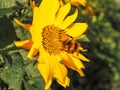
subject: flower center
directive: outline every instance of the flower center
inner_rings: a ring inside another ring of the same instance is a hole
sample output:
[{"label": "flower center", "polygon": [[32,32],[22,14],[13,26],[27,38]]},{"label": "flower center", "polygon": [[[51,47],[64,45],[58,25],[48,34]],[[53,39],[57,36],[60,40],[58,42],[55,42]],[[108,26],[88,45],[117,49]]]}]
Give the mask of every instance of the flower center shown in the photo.
[{"label": "flower center", "polygon": [[46,51],[47,50],[50,54],[54,54],[55,55],[60,53],[63,46],[61,41],[60,43],[59,36],[60,31],[61,33],[61,29],[52,25],[50,25],[43,28],[42,36],[43,38],[42,43]]}]

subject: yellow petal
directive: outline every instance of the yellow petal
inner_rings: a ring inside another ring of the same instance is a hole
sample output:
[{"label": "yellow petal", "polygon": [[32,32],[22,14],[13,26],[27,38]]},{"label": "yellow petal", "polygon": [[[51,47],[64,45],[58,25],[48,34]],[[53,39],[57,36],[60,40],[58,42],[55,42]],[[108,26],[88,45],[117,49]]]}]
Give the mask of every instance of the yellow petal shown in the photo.
[{"label": "yellow petal", "polygon": [[56,63],[55,67],[56,66],[54,69],[55,71],[54,77],[59,81],[64,84],[65,83],[65,79],[67,76],[67,70],[65,66],[59,63]]},{"label": "yellow petal", "polygon": [[82,60],[88,62],[90,62],[90,60],[86,58],[86,57],[79,53],[75,54],[77,53],[74,53],[75,57],[77,58],[77,57]]},{"label": "yellow petal", "polygon": [[65,88],[67,87],[65,86],[69,86],[70,82],[70,80],[68,77],[65,78],[65,82],[64,83],[59,81],[58,79],[57,82]]},{"label": "yellow petal", "polygon": [[76,65],[74,64],[71,57],[65,53],[61,53],[62,62],[65,63],[63,64],[70,68],[71,68]]},{"label": "yellow petal", "polygon": [[45,82],[45,90],[48,90],[50,87],[52,83],[52,82],[51,78],[46,84]]},{"label": "yellow petal", "polygon": [[60,8],[56,16],[56,19],[54,25],[55,23],[55,26],[59,25],[64,19],[69,12],[71,8],[71,7],[70,3],[69,3],[65,5]]},{"label": "yellow petal", "polygon": [[79,61],[77,60],[79,59],[76,59],[71,56],[65,54],[61,54],[62,58],[62,63],[68,67],[76,71],[82,76],[84,76],[84,74],[82,70],[81,69],[81,68],[85,68],[83,64]]},{"label": "yellow petal", "polygon": [[79,50],[83,52],[86,52],[88,50],[81,47],[79,47]]},{"label": "yellow petal", "polygon": [[84,70],[85,67],[82,62],[78,59],[73,57],[71,57],[73,62],[76,66],[76,67],[80,69],[81,68],[83,68]]},{"label": "yellow petal", "polygon": [[31,24],[24,24],[20,22],[20,21],[15,18],[14,19],[15,24],[16,23],[25,29],[29,31],[31,26]]},{"label": "yellow petal", "polygon": [[[42,64],[46,64],[47,62],[46,63],[47,60],[48,55],[49,57],[49,53],[45,51],[46,50],[42,47],[40,47],[40,54],[38,60],[38,62]],[[48,57],[48,59],[49,59],[49,58]]]},{"label": "yellow petal", "polygon": [[33,44],[27,56],[29,59],[33,59],[31,58],[36,55],[38,52],[41,45],[39,44],[41,43],[33,43]]},{"label": "yellow petal", "polygon": [[63,1],[64,0],[59,0],[60,4],[60,6],[64,6],[65,5]]},{"label": "yellow petal", "polygon": [[40,14],[41,16],[40,11],[38,7],[34,7],[33,12],[33,18],[32,25],[39,26],[41,27],[40,24],[42,21],[40,18]]},{"label": "yellow petal", "polygon": [[84,77],[85,76],[84,72],[80,69],[76,69],[78,68],[74,69],[78,72],[81,77]]},{"label": "yellow petal", "polygon": [[30,32],[32,37],[33,42],[37,42],[41,43],[42,41],[42,35],[41,34],[42,30],[39,26],[39,28],[35,26],[37,25],[32,25],[30,28]]},{"label": "yellow petal", "polygon": [[68,86],[69,86],[70,82],[70,80],[67,76],[65,80],[65,85]]},{"label": "yellow petal", "polygon": [[75,71],[76,70],[81,76],[85,76],[82,70],[80,70],[85,68],[85,67],[82,62],[78,59],[73,57],[71,57],[73,62],[75,65],[75,67],[73,67]]},{"label": "yellow petal", "polygon": [[50,86],[52,82],[51,80],[55,72],[55,65],[57,65],[57,63],[55,61],[55,57],[54,56],[50,56],[49,54],[44,55],[47,57],[45,58],[41,58],[46,60],[44,60],[45,62],[45,64],[43,63],[44,64],[38,63],[38,69],[43,77],[45,81],[45,89],[48,89]]},{"label": "yellow petal", "polygon": [[45,58],[40,58],[42,59],[46,59],[43,61],[47,62],[45,64],[41,63],[38,62],[38,69],[43,77],[45,81],[46,84],[48,82],[50,78],[49,79],[50,69],[50,60],[51,58],[49,54],[44,55],[47,57]]},{"label": "yellow petal", "polygon": [[34,0],[30,0],[30,5],[33,10],[35,6],[35,4]]},{"label": "yellow petal", "polygon": [[64,30],[65,29],[73,23],[76,19],[78,14],[78,10],[76,9],[73,15],[68,16],[58,27]]},{"label": "yellow petal", "polygon": [[18,47],[23,47],[25,49],[29,50],[32,46],[33,43],[31,39],[27,39],[29,40],[18,41],[14,41],[14,44]]},{"label": "yellow petal", "polygon": [[60,63],[61,59],[60,55],[56,55],[57,56],[55,56],[58,63],[59,61]]},{"label": "yellow petal", "polygon": [[39,21],[40,23],[43,27],[48,25],[52,25],[55,19],[55,16],[59,7],[59,1],[57,0],[42,0],[42,1],[39,7],[40,12],[40,16],[36,15],[33,17],[39,16],[37,17],[41,20]]},{"label": "yellow petal", "polygon": [[87,29],[88,25],[85,23],[76,23],[72,25],[66,29],[66,34],[67,34],[73,37],[78,37],[82,35]]},{"label": "yellow petal", "polygon": [[39,62],[37,66],[40,73],[45,81],[45,83],[48,83],[50,81],[48,80],[49,74],[49,64],[41,64]]}]

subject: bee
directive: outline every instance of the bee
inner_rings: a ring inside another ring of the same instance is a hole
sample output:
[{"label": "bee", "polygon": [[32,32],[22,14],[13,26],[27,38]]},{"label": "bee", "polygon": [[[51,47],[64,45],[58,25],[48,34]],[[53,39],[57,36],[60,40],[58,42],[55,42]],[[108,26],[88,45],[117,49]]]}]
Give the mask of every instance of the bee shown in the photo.
[{"label": "bee", "polygon": [[79,52],[80,45],[81,44],[77,42],[73,37],[68,35],[69,34],[65,34],[65,31],[61,30],[59,34],[60,43],[61,41],[63,45],[63,50],[69,53]]}]

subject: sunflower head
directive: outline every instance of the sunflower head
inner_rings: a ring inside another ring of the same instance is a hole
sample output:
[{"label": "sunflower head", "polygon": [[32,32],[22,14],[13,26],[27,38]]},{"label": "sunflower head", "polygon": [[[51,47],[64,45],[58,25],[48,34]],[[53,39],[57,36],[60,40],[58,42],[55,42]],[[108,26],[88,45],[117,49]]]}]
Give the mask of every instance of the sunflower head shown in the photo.
[{"label": "sunflower head", "polygon": [[15,19],[14,21],[21,26],[29,31],[31,35],[31,38],[21,41],[16,41],[14,42],[16,46],[21,47],[22,47],[25,49],[30,50],[27,56],[28,58],[32,59],[32,57],[38,54],[39,51],[38,63],[37,65],[39,70],[45,81],[45,89],[48,89],[52,83],[52,78],[55,78],[58,83],[64,87],[69,86],[69,83],[70,81],[67,75],[68,73],[67,69],[66,67],[70,68],[76,71],[82,76],[84,76],[82,69],[86,68],[85,67],[82,62],[81,60],[89,62],[89,61],[86,57],[79,53],[79,51],[84,51],[84,50],[81,46],[81,44],[76,41],[78,39],[84,36],[84,32],[86,31],[88,25],[86,24],[88,23],[74,23],[75,19],[76,20],[78,13],[78,12],[77,8],[73,14],[68,16],[68,14],[70,11],[71,7],[70,3],[65,4],[67,5],[61,6],[60,7],[60,2],[57,0],[42,0],[41,4],[37,7],[33,4],[35,3],[31,1],[31,6],[33,10],[33,20],[31,25],[27,24],[24,24]]}]

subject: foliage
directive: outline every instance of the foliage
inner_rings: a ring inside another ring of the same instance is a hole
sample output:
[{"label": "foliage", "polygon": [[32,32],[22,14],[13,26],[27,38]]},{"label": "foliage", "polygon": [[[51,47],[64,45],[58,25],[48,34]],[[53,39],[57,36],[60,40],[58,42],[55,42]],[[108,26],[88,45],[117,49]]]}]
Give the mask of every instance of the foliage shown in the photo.
[{"label": "foliage", "polygon": [[[88,0],[88,6],[92,7],[94,10],[95,14],[90,14],[85,7],[80,6],[76,7],[77,6],[72,6],[71,13],[76,8],[78,8],[79,12],[79,16],[76,21],[77,22],[87,22],[89,26],[89,27],[86,33],[88,38],[81,40],[80,41],[84,47],[88,49],[88,53],[82,53],[84,54],[92,61],[89,63],[85,63],[87,67],[86,68],[85,70],[86,76],[82,78],[75,72],[71,70],[68,71],[70,71],[69,76],[71,79],[70,87],[66,88],[64,88],[60,86],[53,80],[53,82],[52,86],[50,90],[119,90],[120,88],[120,55],[120,4],[119,0]],[[40,74],[37,70],[36,66],[37,62],[36,60],[37,56],[33,58],[35,60],[31,61],[27,59],[29,58],[26,58],[28,51],[18,48],[16,48],[14,44],[13,45],[14,40],[23,40],[30,37],[30,34],[22,28],[15,24],[12,20],[15,18],[19,19],[22,22],[27,23],[31,23],[32,21],[32,11],[29,5],[29,1],[27,0],[0,0],[0,90],[44,90],[44,83],[43,79]],[[38,5],[39,4],[41,0],[36,0],[36,5]]]}]

